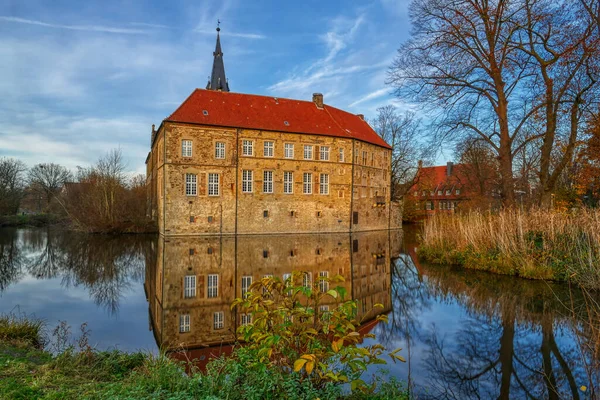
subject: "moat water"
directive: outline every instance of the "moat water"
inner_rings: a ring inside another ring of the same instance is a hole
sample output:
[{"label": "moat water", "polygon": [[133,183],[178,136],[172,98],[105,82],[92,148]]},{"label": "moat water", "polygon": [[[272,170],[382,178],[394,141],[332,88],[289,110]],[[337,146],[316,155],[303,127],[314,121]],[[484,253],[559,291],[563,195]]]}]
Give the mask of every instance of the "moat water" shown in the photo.
[{"label": "moat water", "polygon": [[[390,322],[369,325],[368,329],[389,349],[400,347],[407,362],[387,365],[388,373],[406,382],[418,398],[466,399],[475,398],[593,398],[590,388],[596,387],[599,372],[590,368],[595,362],[587,351],[591,347],[586,298],[580,291],[564,285],[500,276],[448,266],[427,265],[416,260],[416,227],[408,226],[401,232],[377,232],[352,235],[259,236],[243,237],[161,239],[155,236],[128,235],[118,236],[87,235],[48,229],[0,229],[0,313],[17,313],[39,317],[45,321],[49,332],[62,321],[68,323],[76,337],[79,325],[86,322],[90,333],[90,342],[100,349],[157,351],[159,344],[164,347],[185,345],[200,350],[200,357],[205,358],[208,351],[222,350],[239,322],[239,316],[230,314],[228,304],[241,291],[242,277],[283,276],[293,270],[310,270],[315,278],[324,271],[345,276],[348,291],[358,302],[359,313],[369,320],[372,305],[383,303]],[[185,291],[186,274],[196,276],[196,290],[192,293]],[[189,332],[180,333],[181,314],[189,315]],[[223,311],[222,320],[215,322],[215,314]]]}]

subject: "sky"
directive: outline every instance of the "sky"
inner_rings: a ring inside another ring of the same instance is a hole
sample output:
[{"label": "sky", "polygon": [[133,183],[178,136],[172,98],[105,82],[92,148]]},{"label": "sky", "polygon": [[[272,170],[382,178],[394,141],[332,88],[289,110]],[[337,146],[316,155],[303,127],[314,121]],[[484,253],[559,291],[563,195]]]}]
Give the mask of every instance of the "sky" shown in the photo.
[{"label": "sky", "polygon": [[385,82],[387,71],[400,44],[409,37],[408,0],[336,1],[245,1],[241,0],[207,1],[124,0],[120,1],[50,1],[4,0],[0,6],[0,156],[17,157],[30,166],[44,162],[56,162],[71,169],[90,165],[111,149],[120,148],[131,172],[145,173],[144,162],[150,146],[151,124],[157,126],[179,106],[195,88],[204,88],[210,74],[215,44],[217,19],[221,19],[221,40],[226,73],[231,91],[309,100],[314,92],[323,93],[326,104],[373,118],[378,107],[393,104],[403,110],[413,106],[394,97]]}]

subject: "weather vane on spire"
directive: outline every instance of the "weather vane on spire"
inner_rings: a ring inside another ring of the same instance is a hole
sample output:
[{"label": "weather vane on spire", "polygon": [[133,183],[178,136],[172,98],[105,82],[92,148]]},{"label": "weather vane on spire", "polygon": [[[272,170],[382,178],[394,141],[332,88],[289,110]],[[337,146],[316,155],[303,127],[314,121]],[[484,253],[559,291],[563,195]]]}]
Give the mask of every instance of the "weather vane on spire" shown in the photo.
[{"label": "weather vane on spire", "polygon": [[216,27],[217,32],[221,31],[220,30],[220,19],[218,19],[217,29]]}]

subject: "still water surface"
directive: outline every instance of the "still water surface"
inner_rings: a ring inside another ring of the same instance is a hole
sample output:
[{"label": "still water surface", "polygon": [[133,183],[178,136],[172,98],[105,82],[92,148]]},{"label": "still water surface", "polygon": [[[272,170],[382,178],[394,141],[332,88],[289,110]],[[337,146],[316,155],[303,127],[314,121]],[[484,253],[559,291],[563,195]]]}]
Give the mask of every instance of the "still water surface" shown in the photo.
[{"label": "still water surface", "polygon": [[229,311],[229,305],[250,281],[269,275],[282,277],[294,270],[308,271],[315,280],[321,274],[345,276],[347,289],[357,301],[359,314],[367,320],[374,317],[372,306],[381,302],[390,319],[388,324],[370,324],[366,327],[388,348],[402,347],[407,363],[388,366],[391,375],[408,382],[419,398],[549,398],[554,391],[562,398],[589,398],[592,393],[580,391],[581,386],[592,387],[586,364],[585,310],[576,306],[577,312],[570,311],[568,305],[581,303],[581,293],[564,285],[544,283],[420,263],[415,259],[416,244],[414,227],[407,227],[404,232],[377,232],[354,235],[327,235],[227,237],[163,239],[153,236],[98,236],[43,229],[0,229],[0,313],[19,312],[43,318],[50,329],[65,320],[74,330],[85,321],[91,331],[91,342],[101,349],[143,350],[156,352],[159,346],[166,349],[188,347],[197,359],[226,349],[233,333],[244,317]]}]

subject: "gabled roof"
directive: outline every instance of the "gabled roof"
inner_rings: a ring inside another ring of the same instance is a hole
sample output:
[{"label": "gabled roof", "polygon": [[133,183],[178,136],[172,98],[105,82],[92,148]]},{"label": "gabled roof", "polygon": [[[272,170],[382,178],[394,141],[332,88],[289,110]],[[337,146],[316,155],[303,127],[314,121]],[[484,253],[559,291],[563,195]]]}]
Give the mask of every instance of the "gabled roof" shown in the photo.
[{"label": "gabled roof", "polygon": [[387,148],[391,148],[370,126],[363,118],[358,116],[327,105],[319,109],[314,102],[247,94],[199,89],[195,89],[176,111],[168,117],[166,121],[237,128],[241,128],[340,137],[355,139]]}]

